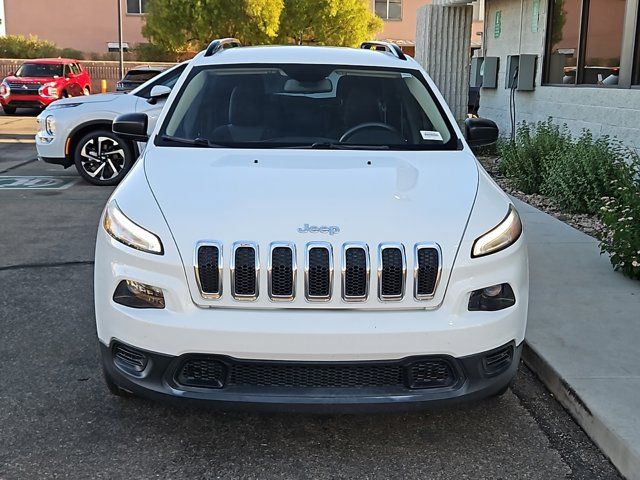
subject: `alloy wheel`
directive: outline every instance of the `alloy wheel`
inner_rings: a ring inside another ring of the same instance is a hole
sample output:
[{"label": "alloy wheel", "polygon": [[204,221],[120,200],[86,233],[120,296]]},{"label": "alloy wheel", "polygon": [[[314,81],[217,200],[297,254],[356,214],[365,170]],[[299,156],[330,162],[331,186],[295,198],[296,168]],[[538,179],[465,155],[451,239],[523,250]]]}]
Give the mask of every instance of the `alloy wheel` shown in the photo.
[{"label": "alloy wheel", "polygon": [[91,177],[101,181],[107,181],[112,179],[119,175],[125,166],[126,162],[125,152],[117,140],[104,136],[98,136],[90,139],[83,145],[80,151],[80,163],[85,172]]}]

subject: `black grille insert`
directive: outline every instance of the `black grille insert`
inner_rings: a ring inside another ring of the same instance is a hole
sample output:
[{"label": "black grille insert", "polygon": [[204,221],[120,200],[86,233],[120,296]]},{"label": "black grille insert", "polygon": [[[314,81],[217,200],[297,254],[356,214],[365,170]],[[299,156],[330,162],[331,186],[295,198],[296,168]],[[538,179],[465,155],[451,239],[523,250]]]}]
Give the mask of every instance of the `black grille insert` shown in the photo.
[{"label": "black grille insert", "polygon": [[113,356],[115,364],[126,371],[141,372],[146,368],[148,361],[147,356],[142,352],[122,344],[115,344],[113,348]]},{"label": "black grille insert", "polygon": [[255,247],[251,246],[239,246],[235,249],[234,256],[233,284],[234,290],[234,296],[241,298],[254,298],[258,296],[257,283],[257,276],[256,263],[257,253]]},{"label": "black grille insert", "polygon": [[415,295],[417,299],[425,298],[429,298],[434,295],[437,284],[440,266],[439,251],[434,247],[417,247],[417,270],[415,279],[416,283],[415,288]]},{"label": "black grille insert", "polygon": [[204,294],[218,295],[221,293],[220,258],[220,250],[218,246],[200,246],[198,250],[198,273],[201,290]]},{"label": "black grille insert", "polygon": [[329,299],[331,296],[331,258],[332,256],[329,247],[321,246],[309,247],[308,254],[307,291],[307,297],[310,299]]},{"label": "black grille insert", "polygon": [[380,298],[386,300],[398,300],[402,298],[404,294],[405,274],[406,266],[403,248],[398,247],[381,247],[381,259]]},{"label": "black grille insert", "polygon": [[198,359],[191,359],[184,362],[178,372],[176,380],[180,384],[185,386],[205,388],[221,388],[225,385],[227,367],[221,362],[214,359],[202,358]]},{"label": "black grille insert", "polygon": [[498,350],[484,357],[483,364],[485,371],[488,375],[496,375],[506,370],[511,364],[513,357],[513,345],[508,346]]},{"label": "black grille insert", "polygon": [[271,288],[270,293],[273,298],[293,298],[294,294],[294,250],[288,246],[275,246],[271,252],[271,267],[270,276]]},{"label": "black grille insert", "polygon": [[445,360],[438,359],[414,362],[410,365],[409,370],[410,386],[415,389],[424,388],[440,388],[453,386],[457,382],[457,377],[453,368],[450,363]]},{"label": "black grille insert", "polygon": [[363,247],[345,247],[345,258],[343,282],[343,292],[344,298],[353,300],[358,299],[362,300],[366,299],[368,292],[369,275],[368,268],[368,251]]}]

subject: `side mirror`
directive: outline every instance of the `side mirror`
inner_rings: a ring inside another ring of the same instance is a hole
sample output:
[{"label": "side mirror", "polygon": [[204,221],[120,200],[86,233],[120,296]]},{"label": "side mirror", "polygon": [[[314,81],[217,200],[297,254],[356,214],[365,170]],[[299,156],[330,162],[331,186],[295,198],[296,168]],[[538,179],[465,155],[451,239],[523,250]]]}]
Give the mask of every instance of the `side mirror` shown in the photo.
[{"label": "side mirror", "polygon": [[116,117],[112,125],[112,129],[113,133],[124,139],[141,142],[147,142],[149,137],[147,133],[148,123],[148,116],[143,113],[128,113]]},{"label": "side mirror", "polygon": [[466,134],[466,139],[469,146],[473,148],[477,147],[488,146],[496,143],[499,136],[499,130],[494,121],[482,118],[468,118],[465,120]]},{"label": "side mirror", "polygon": [[6,75],[10,77],[10,76],[14,76],[15,74],[15,72],[11,71]]},{"label": "side mirror", "polygon": [[157,85],[152,88],[150,93],[150,97],[147,101],[148,103],[153,105],[156,104],[159,99],[165,98],[170,94],[172,90],[170,87],[162,85]]}]

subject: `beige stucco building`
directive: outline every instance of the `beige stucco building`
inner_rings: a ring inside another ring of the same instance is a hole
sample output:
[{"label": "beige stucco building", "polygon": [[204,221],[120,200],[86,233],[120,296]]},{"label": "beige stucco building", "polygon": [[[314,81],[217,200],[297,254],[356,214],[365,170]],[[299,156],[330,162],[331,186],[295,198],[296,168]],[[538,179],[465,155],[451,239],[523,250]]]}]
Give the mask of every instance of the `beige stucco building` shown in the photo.
[{"label": "beige stucco building", "polygon": [[[6,30],[7,35],[36,35],[42,39],[50,40],[60,47],[74,48],[86,52],[107,53],[109,43],[117,45],[118,38],[117,21],[117,4],[115,0],[57,0],[55,9],[50,8],[50,3],[46,0],[0,0],[0,36]],[[414,55],[417,10],[431,0],[368,0],[371,7],[384,20],[384,29],[376,38],[397,42],[409,54]],[[144,8],[145,0],[121,0],[123,11],[123,37],[125,43],[132,47],[145,40],[141,32],[144,20]],[[482,5],[475,5],[474,10],[474,23],[472,31],[472,48],[478,48],[482,41],[482,21],[484,13]]]}]

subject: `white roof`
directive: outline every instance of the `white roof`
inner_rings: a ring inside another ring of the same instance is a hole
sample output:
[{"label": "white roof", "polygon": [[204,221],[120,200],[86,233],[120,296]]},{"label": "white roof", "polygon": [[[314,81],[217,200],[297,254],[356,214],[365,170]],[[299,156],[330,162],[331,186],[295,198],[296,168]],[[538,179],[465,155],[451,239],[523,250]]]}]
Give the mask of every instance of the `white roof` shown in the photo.
[{"label": "white roof", "polygon": [[276,64],[296,63],[371,66],[405,68],[417,68],[415,61],[409,57],[405,60],[401,60],[390,53],[356,48],[340,47],[298,46],[258,46],[254,47],[239,47],[222,50],[206,58],[201,52],[194,60],[194,66],[202,65],[225,64],[271,63]]}]

